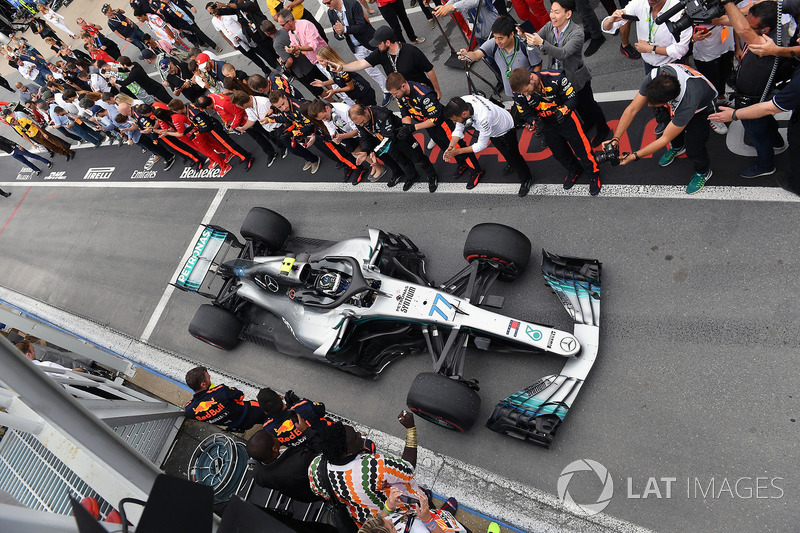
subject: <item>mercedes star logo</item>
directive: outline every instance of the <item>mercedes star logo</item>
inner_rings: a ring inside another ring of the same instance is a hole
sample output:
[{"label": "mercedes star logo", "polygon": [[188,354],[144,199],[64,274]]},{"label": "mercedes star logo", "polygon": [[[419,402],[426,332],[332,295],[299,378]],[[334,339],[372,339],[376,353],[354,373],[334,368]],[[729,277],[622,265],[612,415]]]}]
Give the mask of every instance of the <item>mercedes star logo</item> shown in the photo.
[{"label": "mercedes star logo", "polygon": [[563,338],[560,343],[561,348],[565,351],[567,352],[571,352],[575,348],[576,344],[576,342],[574,338],[570,337],[566,338]]}]

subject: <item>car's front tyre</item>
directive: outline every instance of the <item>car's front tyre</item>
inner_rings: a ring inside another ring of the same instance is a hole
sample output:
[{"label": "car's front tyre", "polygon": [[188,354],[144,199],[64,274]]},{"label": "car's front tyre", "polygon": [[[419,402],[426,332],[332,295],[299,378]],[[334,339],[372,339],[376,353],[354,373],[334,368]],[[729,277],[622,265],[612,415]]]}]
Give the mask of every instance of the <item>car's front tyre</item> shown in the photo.
[{"label": "car's front tyre", "polygon": [[407,405],[414,414],[428,421],[446,428],[461,432],[465,432],[473,426],[478,417],[481,401],[477,392],[462,382],[434,372],[426,372],[418,375],[412,384],[407,397]]}]

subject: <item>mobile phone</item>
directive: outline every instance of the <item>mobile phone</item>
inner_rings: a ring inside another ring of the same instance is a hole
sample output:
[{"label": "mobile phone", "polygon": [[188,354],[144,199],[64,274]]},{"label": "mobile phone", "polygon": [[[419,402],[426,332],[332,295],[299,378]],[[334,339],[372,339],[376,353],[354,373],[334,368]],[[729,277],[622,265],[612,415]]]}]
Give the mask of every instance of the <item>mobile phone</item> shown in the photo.
[{"label": "mobile phone", "polygon": [[622,17],[622,19],[630,21],[637,21],[641,20],[637,17],[639,16],[628,14],[623,14]]},{"label": "mobile phone", "polygon": [[420,505],[420,504],[419,500],[413,497],[406,495],[401,495],[400,498],[401,501],[408,504]]}]

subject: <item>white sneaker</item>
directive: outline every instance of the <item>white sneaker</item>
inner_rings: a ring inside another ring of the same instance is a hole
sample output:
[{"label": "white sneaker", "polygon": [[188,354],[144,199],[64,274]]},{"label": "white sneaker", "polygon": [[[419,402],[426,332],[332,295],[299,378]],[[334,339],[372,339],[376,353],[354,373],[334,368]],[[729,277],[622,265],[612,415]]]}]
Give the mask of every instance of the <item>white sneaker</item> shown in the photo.
[{"label": "white sneaker", "polygon": [[436,145],[435,141],[432,139],[430,139],[427,144],[427,148],[428,150],[432,150]]},{"label": "white sneaker", "polygon": [[788,142],[784,141],[782,146],[778,147],[773,147],[774,151],[774,154],[777,155],[782,153],[788,149]]},{"label": "white sneaker", "polygon": [[722,122],[710,121],[710,125],[713,131],[718,134],[723,135],[727,134],[728,130],[728,127],[723,123]]}]

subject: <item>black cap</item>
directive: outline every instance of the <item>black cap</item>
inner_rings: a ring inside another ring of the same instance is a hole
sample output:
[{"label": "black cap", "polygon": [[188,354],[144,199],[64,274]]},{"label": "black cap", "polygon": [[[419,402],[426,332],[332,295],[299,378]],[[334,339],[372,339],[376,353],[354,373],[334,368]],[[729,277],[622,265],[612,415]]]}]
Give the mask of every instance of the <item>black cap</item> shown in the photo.
[{"label": "black cap", "polygon": [[107,3],[101,7],[101,12],[104,14],[112,7]]},{"label": "black cap", "polygon": [[394,30],[390,27],[386,25],[377,28],[373,37],[369,42],[369,46],[376,47],[381,43],[388,40],[396,43],[397,39]]},{"label": "black cap", "polygon": [[155,57],[155,55],[153,51],[148,49],[146,49],[142,51],[140,55],[140,59],[144,60],[151,59]]}]

